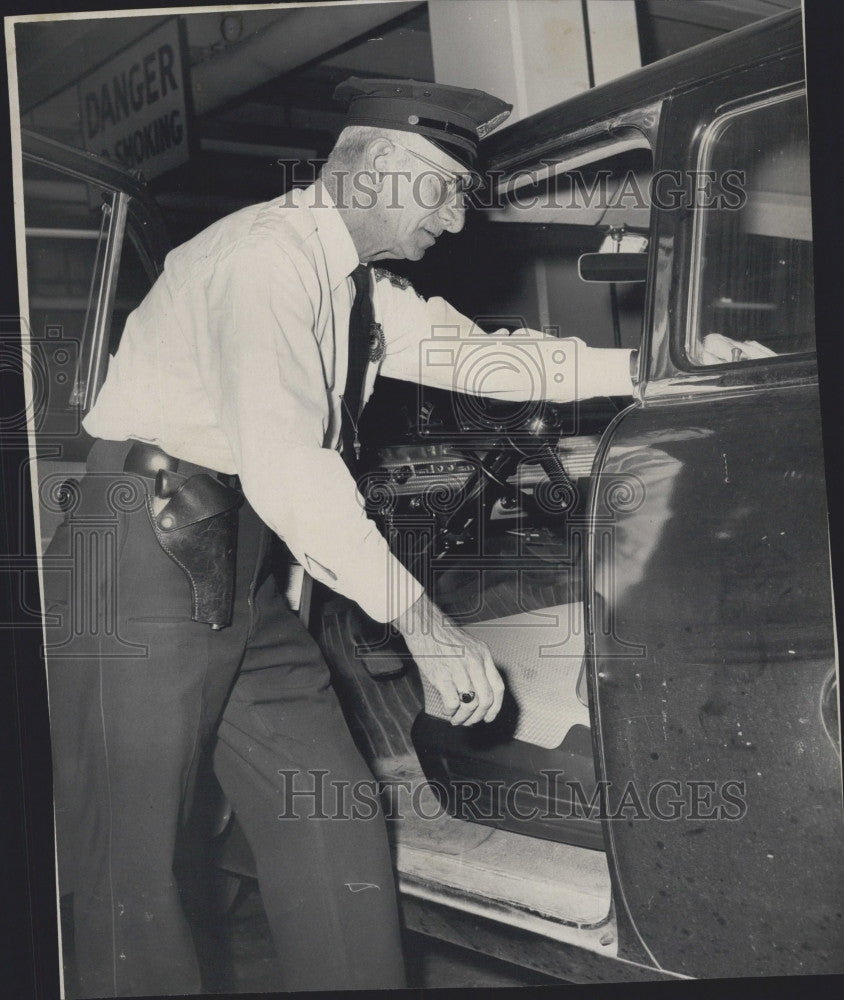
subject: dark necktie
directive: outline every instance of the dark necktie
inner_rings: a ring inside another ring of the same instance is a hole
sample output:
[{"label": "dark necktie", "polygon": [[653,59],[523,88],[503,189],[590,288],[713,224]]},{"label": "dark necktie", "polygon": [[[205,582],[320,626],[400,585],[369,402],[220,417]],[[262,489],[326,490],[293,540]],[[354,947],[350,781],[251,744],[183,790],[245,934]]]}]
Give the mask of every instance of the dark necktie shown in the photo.
[{"label": "dark necktie", "polygon": [[374,317],[370,291],[369,267],[361,263],[351,274],[356,290],[349,321],[349,344],[347,377],[342,403],[341,437],[343,444],[343,457],[351,471],[355,471],[360,449],[357,427],[360,416],[364,381],[369,360],[370,340]]}]

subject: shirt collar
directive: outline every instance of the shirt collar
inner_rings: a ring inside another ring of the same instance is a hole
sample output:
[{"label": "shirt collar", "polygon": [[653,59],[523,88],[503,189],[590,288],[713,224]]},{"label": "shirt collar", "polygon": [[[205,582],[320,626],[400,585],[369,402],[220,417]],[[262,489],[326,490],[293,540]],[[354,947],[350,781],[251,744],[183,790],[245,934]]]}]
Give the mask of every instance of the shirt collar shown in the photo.
[{"label": "shirt collar", "polygon": [[324,186],[321,180],[317,181],[302,192],[300,204],[311,209],[319,239],[323,247],[331,287],[334,288],[347,279],[360,263],[358,254],[351,236],[331,196]]}]

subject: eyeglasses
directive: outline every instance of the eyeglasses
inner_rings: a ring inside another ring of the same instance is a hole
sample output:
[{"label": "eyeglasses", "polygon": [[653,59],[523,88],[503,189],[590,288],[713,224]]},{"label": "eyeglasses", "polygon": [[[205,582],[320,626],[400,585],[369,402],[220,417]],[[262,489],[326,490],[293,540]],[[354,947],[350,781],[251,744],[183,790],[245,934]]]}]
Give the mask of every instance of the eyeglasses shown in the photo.
[{"label": "eyeglasses", "polygon": [[432,182],[439,185],[431,207],[438,207],[455,199],[458,206],[465,209],[468,203],[468,196],[475,186],[474,179],[469,175],[455,173],[429,159],[422,154],[392,139],[394,145],[398,146],[428,165],[434,172],[425,176],[431,177]]}]

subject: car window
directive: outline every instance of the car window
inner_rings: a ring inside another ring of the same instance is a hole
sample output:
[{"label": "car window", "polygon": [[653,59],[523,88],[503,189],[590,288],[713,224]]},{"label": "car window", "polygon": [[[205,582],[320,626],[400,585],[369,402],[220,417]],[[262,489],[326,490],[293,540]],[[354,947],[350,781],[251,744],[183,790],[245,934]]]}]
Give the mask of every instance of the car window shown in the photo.
[{"label": "car window", "polygon": [[33,413],[36,436],[66,450],[79,435],[82,414],[73,393],[84,346],[95,313],[103,273],[106,242],[114,193],[87,181],[72,177],[43,164],[24,160],[24,195],[27,279],[33,380]]},{"label": "car window", "polygon": [[752,104],[722,116],[711,125],[702,143],[699,162],[692,281],[686,351],[693,364],[722,363],[707,348],[706,338],[720,335],[748,345],[731,351],[734,363],[746,363],[776,355],[808,353],[815,349],[812,264],[812,239],[808,131],[804,92]]},{"label": "car window", "polygon": [[111,320],[108,349],[111,354],[115,352],[119,344],[128,315],[139,305],[151,287],[154,277],[140,255],[136,238],[131,228],[127,228],[127,237],[123,243],[115,297]]},{"label": "car window", "polygon": [[[140,241],[129,222],[126,228],[115,223],[115,216],[125,218],[126,196],[41,162],[24,159],[24,203],[29,342],[27,364],[32,377],[32,425],[35,435],[39,489],[39,532],[43,552],[64,516],[62,496],[69,495],[63,484],[84,472],[84,461],[93,439],[81,427],[86,408],[85,387],[92,378],[96,381],[96,341],[101,338],[103,351],[114,352],[129,312],[139,304],[155,277],[139,249]],[[109,285],[115,289],[113,300],[108,291]],[[116,267],[116,278],[107,279]]]},{"label": "car window", "polygon": [[[114,352],[128,313],[137,306],[153,281],[134,244],[112,222],[122,196],[91,181],[80,179],[44,163],[24,160],[25,235],[31,366],[33,374],[33,417],[38,449],[65,459],[78,459],[88,443],[80,424],[85,411],[83,393],[86,380],[91,378],[96,316],[101,313],[100,328],[107,338],[107,350]],[[112,302],[106,288],[110,254],[112,267],[117,264],[115,294]],[[109,252],[109,235],[116,244]]]},{"label": "car window", "polygon": [[[478,272],[478,294],[471,304],[462,304],[463,287],[447,290],[466,313],[475,316],[492,307],[496,321],[489,326],[502,325],[499,317],[514,316],[513,327],[522,319],[529,325],[560,337],[577,336],[593,347],[638,347],[641,340],[645,287],[643,282],[585,282],[579,274],[578,261],[582,254],[612,249],[626,249],[629,241],[646,257],[651,213],[650,195],[652,156],[648,140],[640,133],[605,146],[586,147],[575,153],[545,154],[540,161],[503,175],[488,203],[481,205],[480,218],[471,220],[483,246],[484,268]],[[459,283],[465,284],[468,269],[463,267]]]}]

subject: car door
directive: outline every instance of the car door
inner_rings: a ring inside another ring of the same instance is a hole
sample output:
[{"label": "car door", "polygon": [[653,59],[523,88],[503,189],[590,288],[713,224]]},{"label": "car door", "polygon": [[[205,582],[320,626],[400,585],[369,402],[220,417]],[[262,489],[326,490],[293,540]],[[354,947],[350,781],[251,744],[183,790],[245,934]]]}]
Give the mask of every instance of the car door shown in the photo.
[{"label": "car door", "polygon": [[166,245],[163,227],[155,209],[132,177],[104,162],[31,133],[24,133],[23,179],[26,267],[28,301],[26,363],[31,381],[31,412],[38,462],[40,530],[43,552],[62,517],[64,506],[70,498],[68,478],[81,474],[92,440],[81,425],[105,376],[109,354],[115,351],[127,316],[140,302],[160,271]]},{"label": "car door", "polygon": [[[807,127],[802,54],[794,54],[722,77],[671,99],[665,110],[655,165],[663,174],[651,251],[652,282],[637,400],[607,431],[597,459],[588,554],[587,611],[592,630],[590,670],[599,776],[606,784],[605,831],[619,909],[620,947],[675,972],[706,977],[835,971],[841,968],[842,821],[835,661],[823,462],[814,342]],[[716,365],[704,351],[704,338],[714,334],[753,344]]]}]

